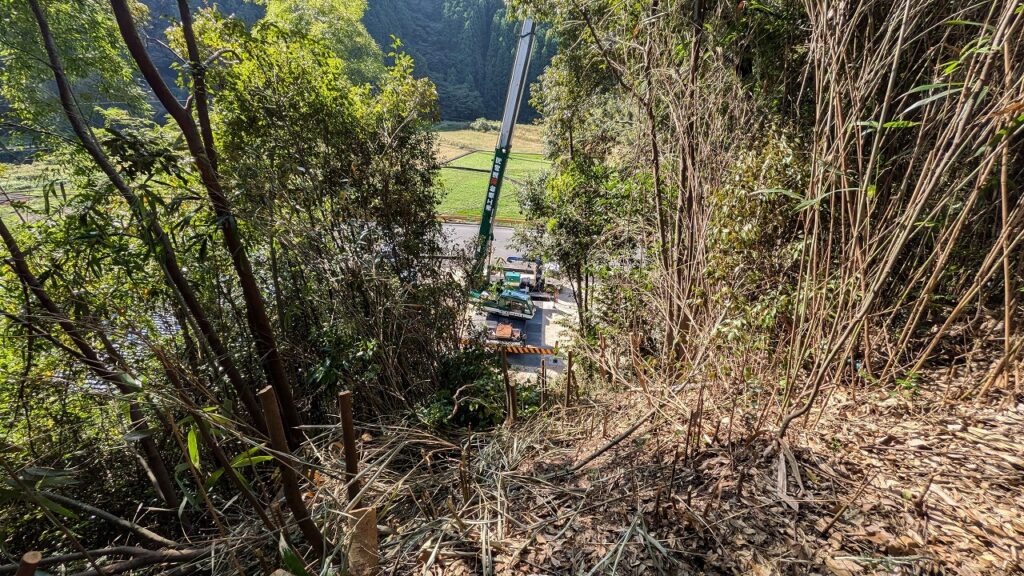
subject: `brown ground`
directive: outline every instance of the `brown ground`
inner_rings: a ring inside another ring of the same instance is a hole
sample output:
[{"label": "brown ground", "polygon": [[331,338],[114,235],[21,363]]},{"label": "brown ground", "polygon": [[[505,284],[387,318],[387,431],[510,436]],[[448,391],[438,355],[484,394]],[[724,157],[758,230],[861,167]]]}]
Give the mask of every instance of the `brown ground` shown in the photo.
[{"label": "brown ground", "polygon": [[[482,150],[493,151],[498,137],[497,132],[483,132],[466,129],[461,130],[443,130],[437,132],[438,140],[438,159],[444,163],[469,152]],[[513,138],[514,142],[513,148],[516,152],[527,153],[544,154],[544,149],[540,127],[535,125],[519,124],[515,129]]]},{"label": "brown ground", "polygon": [[688,427],[687,406],[698,406],[698,390],[686,390],[635,433],[576,474],[564,474],[565,469],[598,449],[649,409],[645,395],[626,391],[600,394],[565,413],[560,407],[496,432],[469,434],[451,442],[407,429],[370,428],[366,464],[379,472],[374,483],[381,522],[396,532],[381,540],[386,574],[903,574],[1024,574],[1024,398],[993,394],[987,403],[954,401],[966,383],[950,384],[924,379],[918,390],[893,393],[862,387],[832,390],[825,410],[794,426],[787,443],[779,446],[768,433],[752,435],[753,418],[729,423],[730,407],[706,406],[702,430]]}]

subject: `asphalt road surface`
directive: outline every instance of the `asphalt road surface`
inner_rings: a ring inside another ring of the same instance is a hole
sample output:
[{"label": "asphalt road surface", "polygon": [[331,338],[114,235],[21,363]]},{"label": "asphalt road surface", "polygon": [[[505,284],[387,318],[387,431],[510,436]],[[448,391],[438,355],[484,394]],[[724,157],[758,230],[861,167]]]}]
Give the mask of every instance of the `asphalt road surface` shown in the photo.
[{"label": "asphalt road surface", "polygon": [[[444,223],[443,228],[444,232],[452,246],[466,246],[475,243],[479,233],[479,223]],[[519,254],[510,247],[515,230],[509,227],[494,227],[493,232],[494,240],[492,248],[492,260]]]}]

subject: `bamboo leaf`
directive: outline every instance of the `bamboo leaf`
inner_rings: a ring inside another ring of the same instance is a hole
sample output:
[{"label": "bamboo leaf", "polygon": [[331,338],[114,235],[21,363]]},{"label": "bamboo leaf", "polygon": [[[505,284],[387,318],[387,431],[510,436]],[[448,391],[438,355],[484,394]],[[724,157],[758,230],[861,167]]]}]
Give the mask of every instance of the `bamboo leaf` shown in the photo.
[{"label": "bamboo leaf", "polygon": [[150,429],[143,430],[137,430],[130,432],[124,436],[125,442],[137,442],[145,438],[152,436],[154,431]]},{"label": "bamboo leaf", "polygon": [[273,460],[273,457],[268,455],[255,455],[232,463],[232,468],[239,468],[247,466],[253,466],[260,463]]},{"label": "bamboo leaf", "polygon": [[897,120],[899,121],[893,121],[887,122],[883,124],[883,128],[907,128],[917,126],[922,123],[917,121]]},{"label": "bamboo leaf", "polygon": [[48,477],[69,476],[73,473],[69,471],[46,467],[28,467],[23,470],[23,474],[29,479],[35,479]]},{"label": "bamboo leaf", "polygon": [[200,469],[200,461],[197,436],[195,429],[194,428],[189,430],[187,440],[188,453],[191,463],[198,469]]},{"label": "bamboo leaf", "polygon": [[39,494],[34,494],[32,498],[39,505],[55,513],[70,519],[77,519],[78,517],[74,512],[63,506]]},{"label": "bamboo leaf", "polygon": [[304,562],[290,546],[282,533],[279,540],[279,552],[286,570],[295,576],[311,576]]},{"label": "bamboo leaf", "polygon": [[961,87],[963,83],[955,82],[949,83],[931,83],[915,87],[907,91],[904,95],[909,95],[915,93],[926,91],[938,88],[944,88]]},{"label": "bamboo leaf", "polygon": [[973,21],[958,19],[952,19],[945,22],[945,24],[950,25],[956,25],[969,26],[980,27],[985,29],[990,32],[996,29],[991,25]]},{"label": "bamboo leaf", "polygon": [[792,190],[780,188],[771,188],[769,189],[762,189],[754,191],[752,195],[758,196],[762,195],[766,196],[777,195],[782,195],[800,202],[805,198]]},{"label": "bamboo leaf", "polygon": [[208,490],[216,484],[224,473],[226,469],[222,468],[218,468],[218,469],[214,471],[204,483],[204,488]]},{"label": "bamboo leaf", "polygon": [[908,108],[904,110],[902,114],[904,115],[918,108],[925,106],[930,103],[941,99],[951,94],[959,92],[961,88],[957,87],[955,88],[951,88],[935,94],[930,95],[909,106]]},{"label": "bamboo leaf", "polygon": [[[262,445],[258,445],[247,450],[239,454],[233,458],[230,463],[233,468],[241,467],[247,465],[245,462],[255,457],[263,450],[264,446]],[[268,457],[268,459],[272,459],[272,457]]]}]

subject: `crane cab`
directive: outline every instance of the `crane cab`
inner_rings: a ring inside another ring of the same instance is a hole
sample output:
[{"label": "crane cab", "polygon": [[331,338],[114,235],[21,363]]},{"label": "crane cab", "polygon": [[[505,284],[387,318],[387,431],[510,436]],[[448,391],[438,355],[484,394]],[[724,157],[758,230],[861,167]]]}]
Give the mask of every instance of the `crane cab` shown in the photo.
[{"label": "crane cab", "polygon": [[477,300],[479,308],[483,311],[505,317],[514,318],[532,319],[536,313],[536,309],[529,295],[521,291],[505,289],[494,295],[485,291],[477,293],[471,293],[472,297]]}]

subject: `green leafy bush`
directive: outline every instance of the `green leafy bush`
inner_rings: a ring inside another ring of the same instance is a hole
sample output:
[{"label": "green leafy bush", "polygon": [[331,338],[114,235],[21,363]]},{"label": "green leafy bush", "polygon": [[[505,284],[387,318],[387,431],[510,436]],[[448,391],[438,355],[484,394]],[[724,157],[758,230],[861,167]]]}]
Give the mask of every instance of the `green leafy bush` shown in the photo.
[{"label": "green leafy bush", "polygon": [[470,129],[477,131],[486,133],[499,131],[501,126],[500,122],[491,120],[481,117],[473,121],[470,125]]}]

